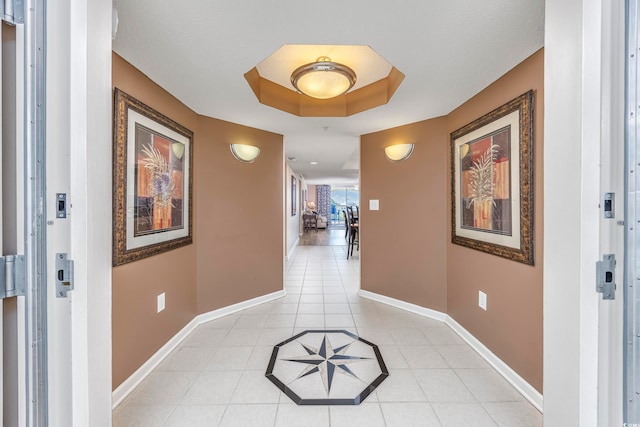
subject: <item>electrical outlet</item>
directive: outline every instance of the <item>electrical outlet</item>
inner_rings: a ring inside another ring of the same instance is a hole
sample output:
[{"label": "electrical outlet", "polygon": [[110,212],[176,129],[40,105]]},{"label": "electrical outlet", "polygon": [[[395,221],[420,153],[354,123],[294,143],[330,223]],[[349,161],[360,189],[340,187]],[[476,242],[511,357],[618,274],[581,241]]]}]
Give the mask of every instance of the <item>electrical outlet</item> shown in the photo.
[{"label": "electrical outlet", "polygon": [[157,300],[157,311],[158,313],[164,310],[165,308],[165,293],[163,292],[162,294],[158,295]]},{"label": "electrical outlet", "polygon": [[487,296],[484,292],[480,291],[479,290],[479,295],[478,304],[480,308],[486,311],[487,309]]}]

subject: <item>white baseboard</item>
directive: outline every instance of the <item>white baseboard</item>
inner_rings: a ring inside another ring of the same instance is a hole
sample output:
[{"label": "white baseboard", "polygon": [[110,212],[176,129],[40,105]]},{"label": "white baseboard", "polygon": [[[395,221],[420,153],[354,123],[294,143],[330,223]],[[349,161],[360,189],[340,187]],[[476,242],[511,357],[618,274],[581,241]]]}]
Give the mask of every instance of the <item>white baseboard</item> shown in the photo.
[{"label": "white baseboard", "polygon": [[243,310],[250,308],[254,306],[286,296],[284,290],[280,290],[275,292],[258,297],[218,309],[198,315],[196,318],[198,321],[198,325]]},{"label": "white baseboard", "polygon": [[366,298],[430,318],[444,322],[465,341],[526,399],[539,411],[543,413],[543,396],[532,386],[492,352],[481,342],[452,318],[452,317],[444,313],[382,295],[363,290],[359,290],[359,295]]},{"label": "white baseboard", "polygon": [[536,408],[539,412],[543,413],[543,395],[539,392],[490,350],[481,342],[469,332],[465,329],[451,317],[447,316],[446,323],[500,374]]},{"label": "white baseboard", "polygon": [[257,305],[283,297],[285,293],[283,289],[275,292],[205,313],[199,315],[195,317],[182,329],[165,344],[129,377],[112,392],[112,409],[114,409],[157,367],[195,328],[201,324]]},{"label": "white baseboard", "polygon": [[295,251],[298,246],[300,240],[299,237],[298,237],[294,243],[294,244],[287,254],[286,259],[287,260],[291,259]]},{"label": "white baseboard", "polygon": [[113,410],[163,361],[195,328],[198,324],[196,317],[166,343],[139,368],[112,392],[112,406]]},{"label": "white baseboard", "polygon": [[443,322],[445,322],[447,315],[441,312],[403,301],[386,296],[360,289],[358,293],[362,297],[379,302],[417,314]]}]

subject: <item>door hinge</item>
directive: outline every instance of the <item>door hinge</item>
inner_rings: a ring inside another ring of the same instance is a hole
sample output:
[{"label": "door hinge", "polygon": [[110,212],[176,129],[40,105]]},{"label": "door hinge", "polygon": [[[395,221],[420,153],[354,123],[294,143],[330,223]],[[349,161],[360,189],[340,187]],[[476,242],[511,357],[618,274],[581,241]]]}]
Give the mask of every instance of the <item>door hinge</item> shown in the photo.
[{"label": "door hinge", "polygon": [[7,255],[0,258],[0,299],[8,298],[16,296],[25,296],[25,270],[24,255]]},{"label": "door hinge", "polygon": [[57,253],[55,264],[56,268],[55,272],[56,276],[56,297],[61,298],[67,297],[68,291],[73,290],[73,278],[74,274],[73,265],[73,260],[68,260],[68,253]]},{"label": "door hinge", "polygon": [[602,295],[603,300],[614,300],[616,287],[615,280],[615,273],[616,263],[615,254],[604,254],[602,261],[598,261],[596,264],[596,291],[603,294]]},{"label": "door hinge", "polygon": [[11,25],[24,24],[24,9],[25,7],[24,0],[0,0],[0,19]]}]

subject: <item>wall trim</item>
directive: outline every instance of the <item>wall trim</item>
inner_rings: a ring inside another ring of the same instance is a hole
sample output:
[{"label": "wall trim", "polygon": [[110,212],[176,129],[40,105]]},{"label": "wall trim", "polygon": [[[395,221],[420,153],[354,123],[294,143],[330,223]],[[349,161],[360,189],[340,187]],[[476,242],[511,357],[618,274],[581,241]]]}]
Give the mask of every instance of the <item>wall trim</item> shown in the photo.
[{"label": "wall trim", "polygon": [[383,295],[360,289],[357,293],[362,297],[389,305],[398,308],[443,322],[445,322],[448,316],[444,313],[407,302]]},{"label": "wall trim", "polygon": [[540,412],[543,413],[543,395],[539,392],[497,356],[480,341],[457,322],[452,317],[447,315],[445,323],[449,326],[498,372],[502,376]]},{"label": "wall trim", "polygon": [[119,386],[112,393],[112,409],[116,409],[124,400],[166,357],[199,325],[239,311],[283,297],[285,293],[283,289],[275,292],[258,297],[252,299],[197,315],[184,327],[166,343],[139,368]]},{"label": "wall trim", "polygon": [[200,324],[208,322],[233,313],[253,307],[285,296],[285,290],[280,290],[275,292],[254,298],[238,303],[198,315],[196,318]]},{"label": "wall trim", "polygon": [[166,343],[139,368],[112,392],[112,408],[114,409],[152,372],[194,329],[199,325],[197,317],[193,319]]},{"label": "wall trim", "polygon": [[489,349],[479,340],[469,332],[450,316],[444,313],[368,291],[364,290],[359,290],[359,296],[382,303],[436,320],[444,322],[466,342],[508,382],[534,406],[539,412],[543,413],[543,395],[539,392]]},{"label": "wall trim", "polygon": [[293,255],[298,246],[300,240],[299,236],[294,243],[292,247],[287,254],[286,259],[287,260],[291,259],[291,258]]}]

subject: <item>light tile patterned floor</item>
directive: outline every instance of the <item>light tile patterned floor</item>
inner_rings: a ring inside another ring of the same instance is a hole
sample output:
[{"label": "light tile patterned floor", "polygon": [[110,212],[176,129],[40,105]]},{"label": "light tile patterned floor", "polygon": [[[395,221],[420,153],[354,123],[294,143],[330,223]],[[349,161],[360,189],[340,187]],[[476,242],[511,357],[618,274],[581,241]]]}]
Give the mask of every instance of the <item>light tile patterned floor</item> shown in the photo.
[{"label": "light tile patterned floor", "polygon": [[[201,325],[114,411],[113,426],[237,426],[241,427],[384,426],[390,427],[431,426],[542,426],[542,415],[535,409],[444,323],[358,297],[359,261],[357,253],[347,261],[344,246],[299,246],[286,266],[285,297]],[[378,346],[391,375],[359,406],[297,406],[264,376],[274,346],[305,329],[346,329]]]}]

